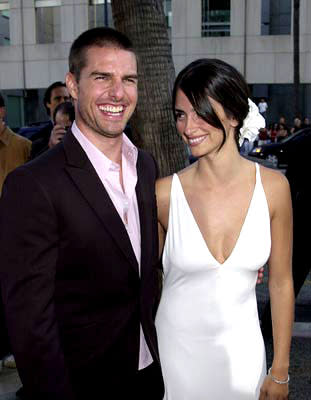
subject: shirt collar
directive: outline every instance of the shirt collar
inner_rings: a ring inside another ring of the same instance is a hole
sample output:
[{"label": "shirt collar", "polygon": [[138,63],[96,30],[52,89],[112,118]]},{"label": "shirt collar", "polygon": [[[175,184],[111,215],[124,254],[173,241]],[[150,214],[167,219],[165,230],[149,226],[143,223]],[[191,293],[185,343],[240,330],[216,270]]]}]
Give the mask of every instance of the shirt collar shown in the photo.
[{"label": "shirt collar", "polygon": [[[86,153],[89,159],[93,165],[100,163],[102,169],[104,170],[105,174],[111,170],[115,170],[119,168],[119,165],[111,160],[92,143],[82,132],[78,127],[75,120],[71,128],[73,134],[80,144],[83,149]],[[138,150],[135,145],[131,142],[127,136],[123,132],[122,137],[122,164],[127,163],[127,165],[133,169],[136,169],[136,165],[138,156]]]}]

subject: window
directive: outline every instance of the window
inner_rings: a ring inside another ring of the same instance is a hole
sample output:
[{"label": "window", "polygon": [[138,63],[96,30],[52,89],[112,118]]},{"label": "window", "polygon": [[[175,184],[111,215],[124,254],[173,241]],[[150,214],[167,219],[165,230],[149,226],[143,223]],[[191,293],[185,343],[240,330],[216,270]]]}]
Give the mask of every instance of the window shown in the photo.
[{"label": "window", "polygon": [[262,12],[261,35],[291,35],[291,0],[262,0]]},{"label": "window", "polygon": [[202,0],[202,37],[217,36],[230,36],[230,0]]},{"label": "window", "polygon": [[9,28],[10,22],[10,9],[9,2],[7,1],[2,1],[0,0],[0,46],[10,45],[10,26]]},{"label": "window", "polygon": [[61,41],[61,18],[60,14],[61,10],[61,1],[52,0],[50,1],[35,1],[36,21],[36,39],[37,43],[43,44],[48,43],[56,43]]},{"label": "window", "polygon": [[164,11],[166,18],[167,26],[170,30],[172,27],[172,1],[170,0],[165,0],[163,3]]},{"label": "window", "polygon": [[111,0],[89,0],[89,28],[92,28],[100,26],[105,26],[114,27],[112,13],[111,4]]}]

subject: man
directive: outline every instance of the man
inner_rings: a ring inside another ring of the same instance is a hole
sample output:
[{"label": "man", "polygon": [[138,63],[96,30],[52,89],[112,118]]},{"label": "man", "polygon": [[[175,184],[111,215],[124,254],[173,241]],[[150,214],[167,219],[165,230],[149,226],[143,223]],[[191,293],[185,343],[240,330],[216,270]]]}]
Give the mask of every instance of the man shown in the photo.
[{"label": "man", "polygon": [[[9,172],[10,172],[20,165],[28,161],[30,155],[31,143],[30,141],[16,134],[5,124],[6,110],[4,99],[0,93],[0,197],[1,194],[3,183]],[[13,357],[10,353],[10,347],[6,329],[3,309],[1,299],[0,302],[0,371],[2,367],[2,364],[7,367],[15,367],[15,362]]]},{"label": "man", "polygon": [[0,196],[4,180],[9,172],[10,172],[27,161],[28,161],[30,154],[31,145],[31,141],[21,136],[16,134],[5,124],[6,110],[4,99],[0,93]]},{"label": "man", "polygon": [[71,130],[58,145],[8,177],[0,204],[1,280],[10,336],[18,369],[27,397],[31,399],[66,400],[91,398],[112,399],[163,399],[163,384],[159,364],[154,315],[158,295],[157,262],[158,257],[156,205],[154,187],[156,172],[154,160],[145,152],[136,149],[122,133],[135,108],[137,100],[137,72],[136,57],[131,44],[126,36],[110,28],[95,28],[81,34],[72,45],[69,58],[70,71],[66,78],[67,87],[74,101],[76,118]]},{"label": "man", "polygon": [[50,119],[43,127],[40,131],[35,134],[31,138],[33,142],[31,154],[32,159],[36,157],[46,150],[47,148],[51,148],[55,145],[55,141],[50,142],[51,135],[53,138],[53,131],[54,123],[53,118],[54,112],[57,106],[62,103],[71,100],[67,89],[65,83],[58,81],[51,84],[46,90],[44,97],[44,105],[47,113]]}]

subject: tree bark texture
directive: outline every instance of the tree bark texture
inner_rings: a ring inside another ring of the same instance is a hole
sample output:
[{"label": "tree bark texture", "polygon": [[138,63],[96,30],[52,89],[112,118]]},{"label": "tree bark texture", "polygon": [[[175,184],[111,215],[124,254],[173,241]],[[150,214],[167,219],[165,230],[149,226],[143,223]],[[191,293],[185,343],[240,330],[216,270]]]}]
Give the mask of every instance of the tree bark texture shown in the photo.
[{"label": "tree bark texture", "polygon": [[160,176],[167,176],[185,167],[186,149],[176,130],[171,106],[172,90],[175,74],[163,7],[162,0],[111,0],[115,28],[124,33],[132,40],[138,56],[138,102],[136,110],[130,121],[134,143],[153,154],[158,164]]},{"label": "tree bark texture", "polygon": [[300,21],[299,17],[300,13],[300,0],[294,0],[293,28],[293,55],[294,77],[294,109],[295,115],[299,115],[300,113],[299,101],[300,79]]}]

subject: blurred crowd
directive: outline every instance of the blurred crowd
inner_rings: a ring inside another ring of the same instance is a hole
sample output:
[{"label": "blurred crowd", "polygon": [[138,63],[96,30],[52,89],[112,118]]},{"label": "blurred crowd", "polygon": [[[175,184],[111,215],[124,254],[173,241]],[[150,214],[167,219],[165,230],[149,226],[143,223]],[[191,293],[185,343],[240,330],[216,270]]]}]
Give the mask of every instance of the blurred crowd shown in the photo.
[{"label": "blurred crowd", "polygon": [[258,135],[257,144],[260,145],[268,143],[273,143],[278,142],[286,138],[300,130],[306,128],[310,127],[310,119],[307,117],[302,118],[298,116],[296,116],[291,124],[288,124],[285,117],[281,116],[279,119],[279,122],[271,123],[267,128],[261,128]]}]

